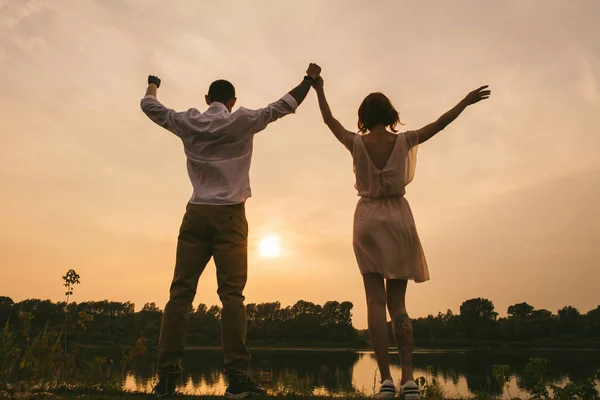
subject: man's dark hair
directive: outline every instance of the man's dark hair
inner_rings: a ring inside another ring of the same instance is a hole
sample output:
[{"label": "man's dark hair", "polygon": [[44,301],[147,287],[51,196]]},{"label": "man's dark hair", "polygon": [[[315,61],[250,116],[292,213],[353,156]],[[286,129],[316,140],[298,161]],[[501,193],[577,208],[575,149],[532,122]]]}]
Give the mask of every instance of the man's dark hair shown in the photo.
[{"label": "man's dark hair", "polygon": [[235,89],[233,85],[229,81],[225,80],[216,80],[211,84],[209,88],[208,95],[212,101],[224,103],[230,100],[235,97]]}]

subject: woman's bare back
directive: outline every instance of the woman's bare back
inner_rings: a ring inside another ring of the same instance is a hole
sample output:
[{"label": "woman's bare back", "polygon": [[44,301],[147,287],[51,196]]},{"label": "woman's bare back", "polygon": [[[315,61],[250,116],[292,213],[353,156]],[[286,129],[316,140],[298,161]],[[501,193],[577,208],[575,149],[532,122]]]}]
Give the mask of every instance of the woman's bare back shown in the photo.
[{"label": "woman's bare back", "polygon": [[366,135],[362,135],[361,139],[367,151],[368,156],[375,167],[380,170],[384,169],[393,151],[398,135],[390,132],[384,129],[380,130],[375,130]]}]

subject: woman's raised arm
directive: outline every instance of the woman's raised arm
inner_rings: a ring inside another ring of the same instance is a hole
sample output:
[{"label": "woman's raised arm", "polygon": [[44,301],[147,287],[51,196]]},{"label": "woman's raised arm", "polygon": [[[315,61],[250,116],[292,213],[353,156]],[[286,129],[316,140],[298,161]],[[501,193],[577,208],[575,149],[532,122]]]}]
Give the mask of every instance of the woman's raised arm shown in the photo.
[{"label": "woman's raised arm", "polygon": [[324,91],[323,79],[319,76],[313,83],[313,87],[317,94],[319,106],[323,119],[323,120],[337,139],[351,152],[353,151],[353,146],[355,134],[354,132],[346,130],[339,121],[335,119],[328,104]]}]

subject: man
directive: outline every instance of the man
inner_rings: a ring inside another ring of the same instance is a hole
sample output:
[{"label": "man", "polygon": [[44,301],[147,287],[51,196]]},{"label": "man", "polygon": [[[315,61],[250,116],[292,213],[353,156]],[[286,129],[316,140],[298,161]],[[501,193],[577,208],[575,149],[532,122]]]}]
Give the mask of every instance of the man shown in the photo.
[{"label": "man", "polygon": [[178,238],[174,276],[170,289],[170,298],[163,313],[158,350],[159,380],[154,389],[158,396],[172,395],[175,390],[175,381],[181,374],[190,307],[194,299],[199,278],[211,257],[214,257],[217,272],[218,294],[222,303],[222,347],[225,369],[229,383],[226,393],[228,397],[241,398],[266,392],[248,378],[250,355],[246,345],[247,316],[245,311],[243,291],[247,280],[247,239],[248,229],[244,205],[247,198],[251,196],[249,177],[254,134],[266,128],[268,124],[295,111],[305,98],[321,69],[318,65],[311,63],[302,82],[279,100],[262,109],[252,110],[241,107],[232,113],[236,100],[234,85],[223,79],[212,83],[205,98],[209,108],[203,113],[194,108],[179,113],[162,105],[156,98],[161,81],[158,77],[149,76],[146,94],[141,101],[141,109],[152,121],[175,134],[182,140],[187,160],[187,170],[193,189],[181,226]]}]

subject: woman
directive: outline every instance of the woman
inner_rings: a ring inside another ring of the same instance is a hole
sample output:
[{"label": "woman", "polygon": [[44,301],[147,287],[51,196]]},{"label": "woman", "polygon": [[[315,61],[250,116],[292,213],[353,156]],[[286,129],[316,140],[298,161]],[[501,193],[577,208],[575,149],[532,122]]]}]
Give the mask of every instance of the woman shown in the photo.
[{"label": "woman", "polygon": [[402,366],[402,377],[400,383],[400,392],[406,400],[420,399],[419,389],[414,380],[412,366],[413,339],[411,321],[406,311],[405,300],[407,281],[423,282],[429,279],[428,268],[409,205],[404,197],[406,185],[412,181],[415,169],[417,146],[426,141],[442,130],[463,112],[466,107],[488,98],[491,92],[485,85],[471,92],[453,108],[434,122],[418,130],[397,133],[396,126],[400,123],[399,115],[388,98],[381,93],[371,93],[363,101],[358,111],[358,134],[347,130],[333,116],[324,94],[323,81],[320,77],[312,83],[316,91],[323,120],[336,137],[352,154],[356,179],[356,188],[360,197],[354,214],[353,243],[355,255],[364,281],[367,303],[368,329],[381,376],[381,387],[375,398],[383,399],[395,397],[396,390],[389,368],[386,308],[389,312]]}]

